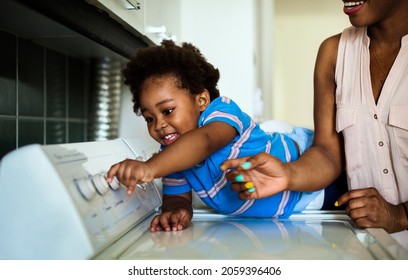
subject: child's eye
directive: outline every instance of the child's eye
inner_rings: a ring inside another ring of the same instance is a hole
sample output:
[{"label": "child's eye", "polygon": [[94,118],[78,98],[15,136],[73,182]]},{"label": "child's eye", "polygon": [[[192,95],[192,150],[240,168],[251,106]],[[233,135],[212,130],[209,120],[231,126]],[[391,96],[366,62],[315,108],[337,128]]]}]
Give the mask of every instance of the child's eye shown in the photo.
[{"label": "child's eye", "polygon": [[174,109],[172,107],[171,109],[167,109],[163,111],[163,113],[164,115],[168,115],[173,112]]},{"label": "child's eye", "polygon": [[149,123],[153,121],[153,118],[149,117],[145,117],[145,121],[148,123]]}]

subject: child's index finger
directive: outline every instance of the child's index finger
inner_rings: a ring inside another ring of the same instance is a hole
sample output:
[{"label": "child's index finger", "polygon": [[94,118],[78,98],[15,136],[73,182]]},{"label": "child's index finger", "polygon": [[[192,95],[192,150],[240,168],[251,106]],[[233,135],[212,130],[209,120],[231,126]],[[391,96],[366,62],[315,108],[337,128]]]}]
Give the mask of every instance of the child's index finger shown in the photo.
[{"label": "child's index finger", "polygon": [[113,177],[114,177],[118,169],[118,164],[114,164],[116,165],[112,165],[108,171],[106,175],[106,179],[108,183],[111,183],[113,181]]}]

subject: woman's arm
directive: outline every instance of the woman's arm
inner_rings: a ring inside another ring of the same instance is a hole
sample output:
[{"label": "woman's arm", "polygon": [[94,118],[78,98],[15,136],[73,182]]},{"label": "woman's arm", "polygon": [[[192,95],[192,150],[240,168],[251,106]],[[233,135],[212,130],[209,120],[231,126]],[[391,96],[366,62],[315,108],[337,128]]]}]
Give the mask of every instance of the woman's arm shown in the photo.
[{"label": "woman's arm", "polygon": [[335,93],[336,89],[335,78],[335,71],[340,34],[325,40],[320,46],[317,57],[314,74],[314,115],[315,135],[313,145],[303,154],[299,160],[289,163],[289,181],[288,189],[293,190],[300,190],[311,191],[323,188],[333,182],[340,174],[345,165],[343,141],[342,137],[336,130],[336,106]]},{"label": "woman's arm", "polygon": [[[336,110],[335,99],[335,69],[337,57],[337,52],[340,35],[336,35],[325,40],[320,46],[316,61],[314,76],[314,112],[315,134],[313,145],[297,160],[289,163],[283,163],[277,158],[265,153],[250,157],[228,160],[222,165],[222,169],[231,169],[227,176],[228,180],[233,182],[232,189],[238,192],[241,199],[255,199],[273,195],[284,190],[305,191],[313,191],[321,189],[333,182],[340,174],[344,166],[344,152],[342,138],[335,128],[335,114]],[[247,188],[253,185],[257,191],[248,192]],[[242,167],[245,161],[250,162]]]}]

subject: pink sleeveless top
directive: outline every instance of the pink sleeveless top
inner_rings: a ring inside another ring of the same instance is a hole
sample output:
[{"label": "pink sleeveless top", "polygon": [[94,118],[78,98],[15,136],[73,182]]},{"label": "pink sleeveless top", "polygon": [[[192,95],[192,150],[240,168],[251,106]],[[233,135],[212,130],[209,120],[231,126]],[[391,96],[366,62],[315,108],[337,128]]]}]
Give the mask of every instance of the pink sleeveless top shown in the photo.
[{"label": "pink sleeveless top", "polygon": [[376,187],[385,199],[392,204],[397,204],[408,201],[408,35],[404,36],[401,43],[401,48],[385,82],[377,105],[375,102],[372,91],[369,65],[370,61],[369,47],[370,41],[365,28],[349,27],[343,31],[339,44],[337,61],[335,73],[336,89],[336,130],[343,133],[345,142],[346,166],[348,177],[349,188],[354,189],[372,187]]}]

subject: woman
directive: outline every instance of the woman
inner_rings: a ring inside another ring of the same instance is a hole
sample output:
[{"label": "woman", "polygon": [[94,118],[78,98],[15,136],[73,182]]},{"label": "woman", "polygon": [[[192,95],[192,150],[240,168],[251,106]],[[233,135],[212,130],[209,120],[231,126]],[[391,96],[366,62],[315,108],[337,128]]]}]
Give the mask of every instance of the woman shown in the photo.
[{"label": "woman", "polygon": [[[234,183],[233,188],[242,199],[256,199],[284,190],[312,191],[322,188],[334,180],[346,167],[349,191],[337,199],[336,206],[347,205],[347,214],[361,227],[380,227],[391,233],[403,245],[408,248],[408,140],[408,0],[367,0],[356,2],[344,1],[344,13],[348,16],[352,25],[341,33],[326,39],[320,46],[315,66],[314,81],[315,100],[314,105],[315,136],[313,145],[296,161],[285,164],[268,155],[262,154],[254,157],[237,159],[225,162],[224,167],[232,169],[227,178]],[[253,193],[246,192],[243,184],[248,181],[252,181],[257,191]],[[244,183],[238,183],[235,179],[238,174],[243,175]],[[250,162],[244,165],[245,169],[240,166],[246,161]]]}]

